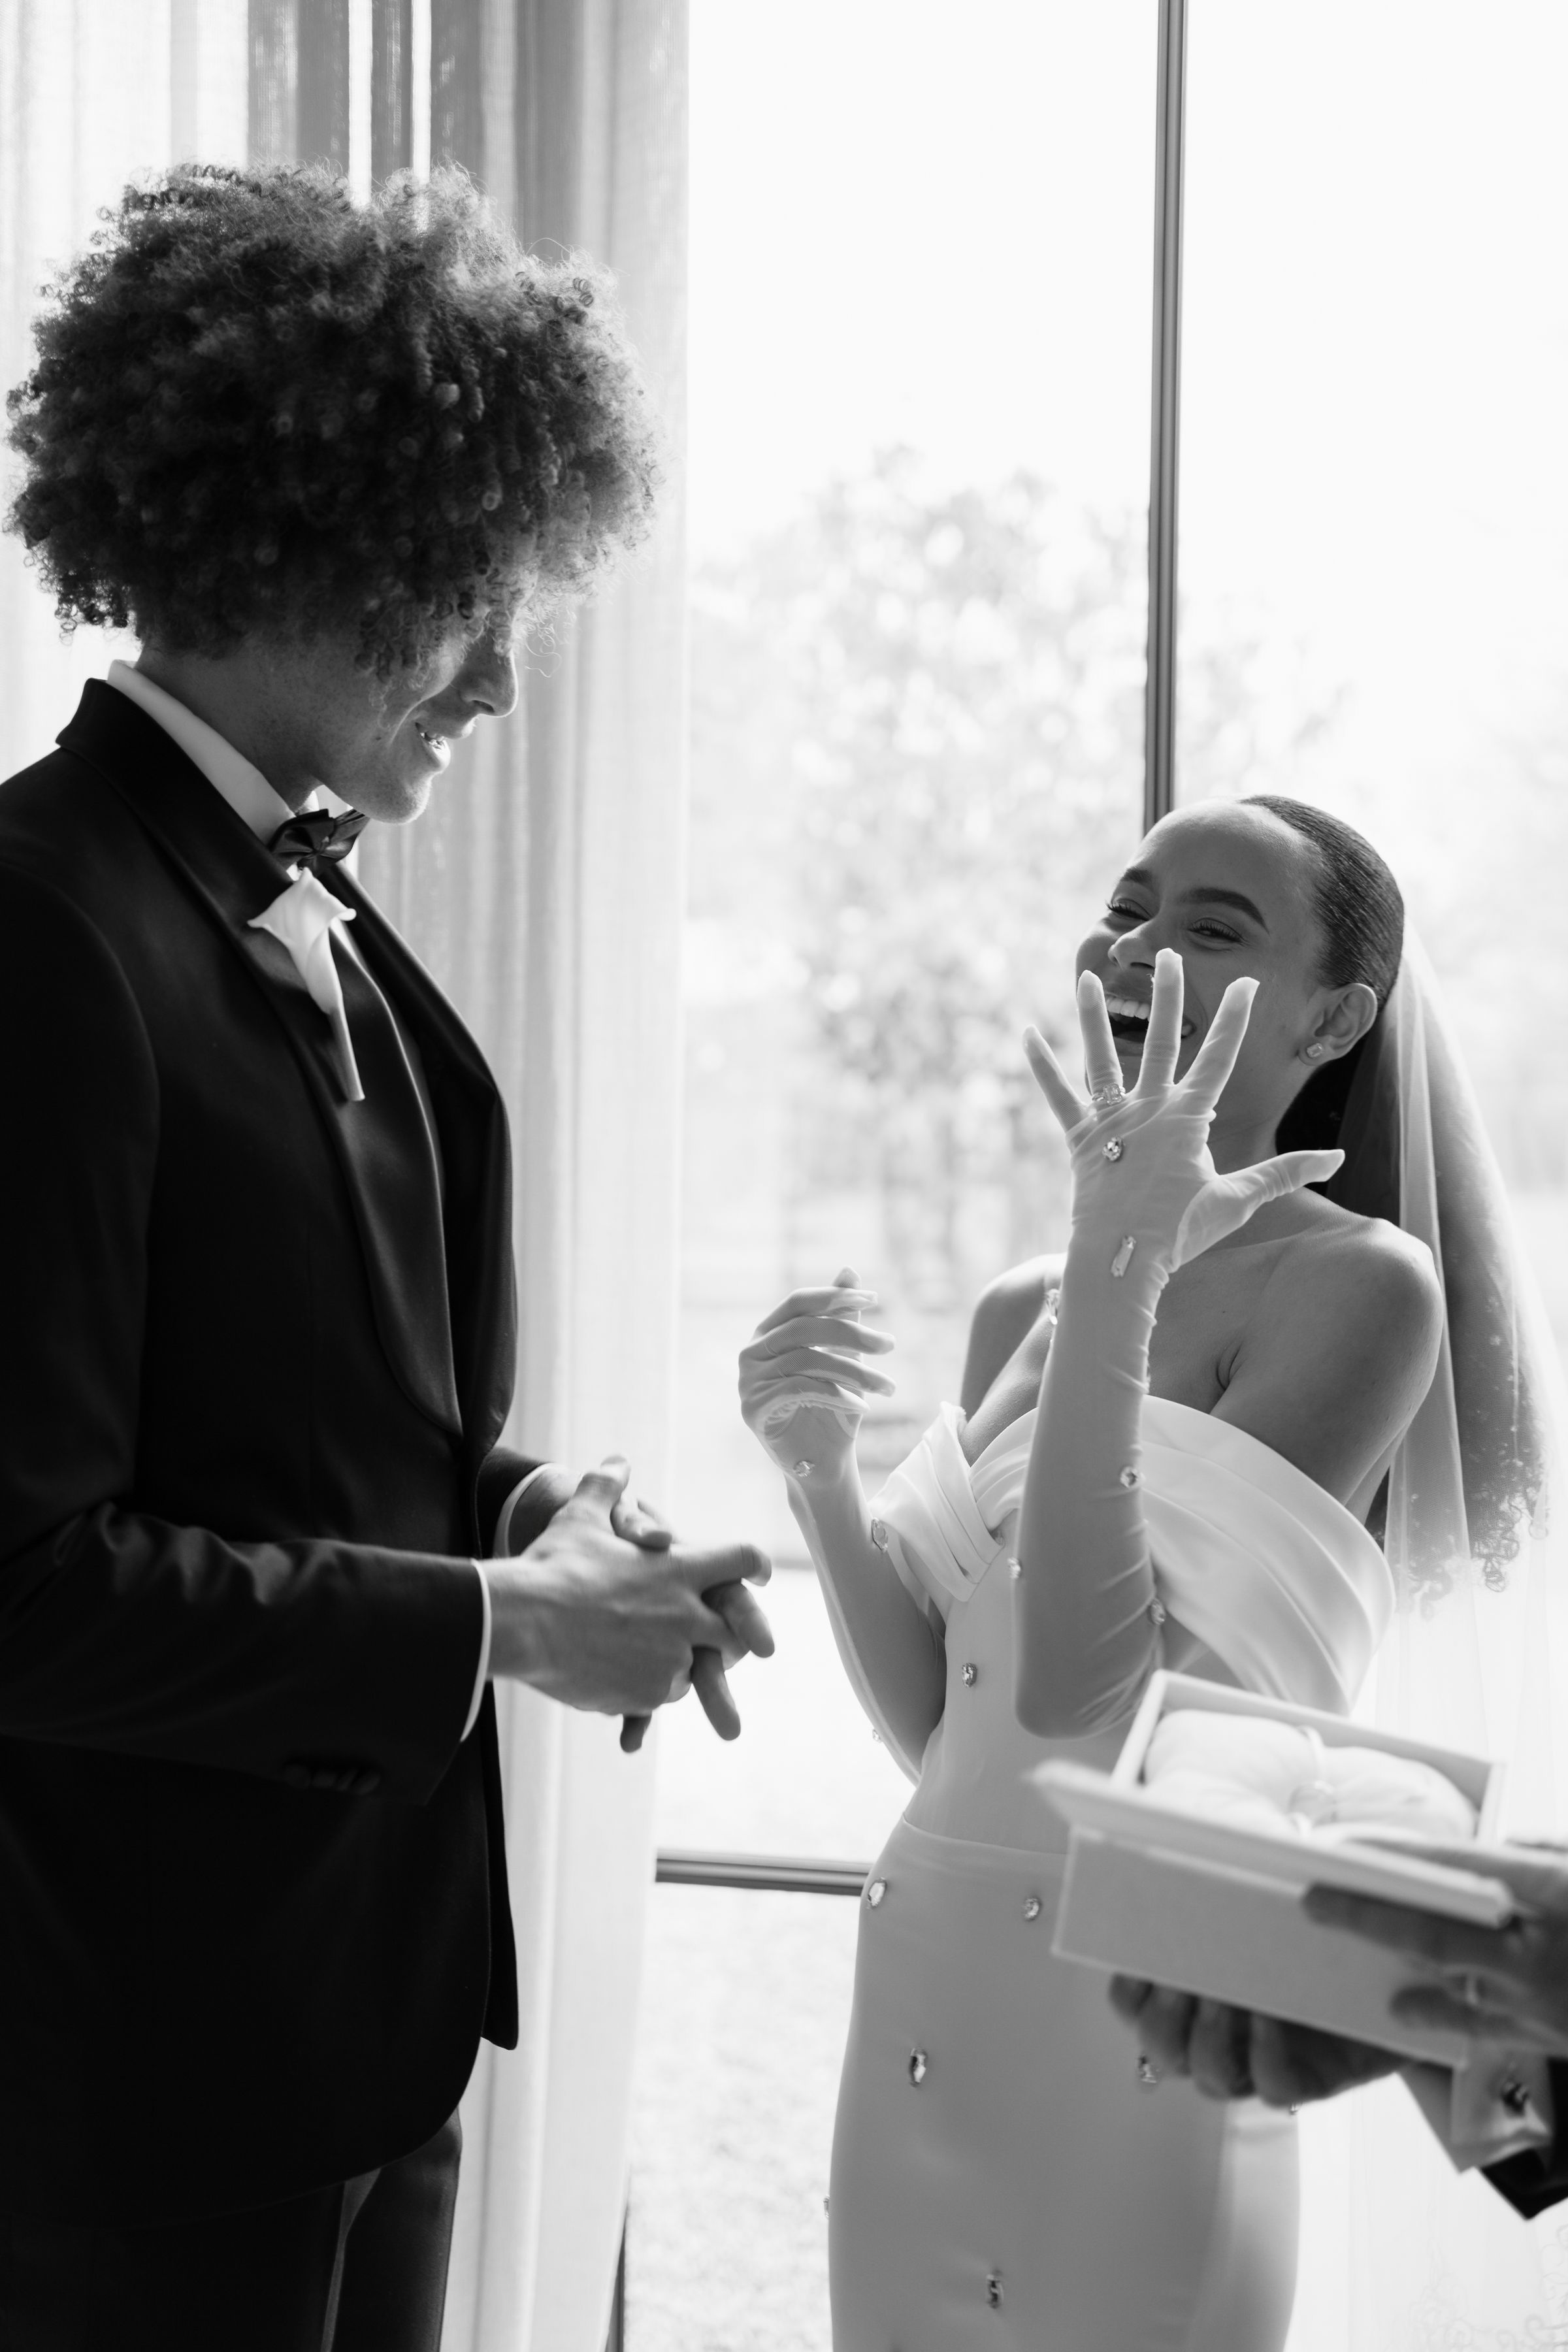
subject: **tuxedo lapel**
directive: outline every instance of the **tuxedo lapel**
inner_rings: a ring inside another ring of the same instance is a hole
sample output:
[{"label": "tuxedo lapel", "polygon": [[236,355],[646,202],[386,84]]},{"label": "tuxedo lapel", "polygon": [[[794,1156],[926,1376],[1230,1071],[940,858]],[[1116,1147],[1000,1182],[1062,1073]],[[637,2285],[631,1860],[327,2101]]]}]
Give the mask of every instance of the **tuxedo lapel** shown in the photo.
[{"label": "tuxedo lapel", "polygon": [[58,739],[63,748],[86,761],[131,807],[157,840],[179,881],[199,902],[257,980],[297,1058],[310,1096],[337,1152],[354,1214],[381,1343],[403,1390],[427,1418],[456,1434],[460,1430],[439,1190],[423,1110],[388,1009],[346,954],[337,959],[367,1097],[362,1104],[345,1101],[327,1019],[313,1003],[282,943],[249,926],[287,884],[280,866],[157,723],[113,688],[91,680],[76,716]]}]

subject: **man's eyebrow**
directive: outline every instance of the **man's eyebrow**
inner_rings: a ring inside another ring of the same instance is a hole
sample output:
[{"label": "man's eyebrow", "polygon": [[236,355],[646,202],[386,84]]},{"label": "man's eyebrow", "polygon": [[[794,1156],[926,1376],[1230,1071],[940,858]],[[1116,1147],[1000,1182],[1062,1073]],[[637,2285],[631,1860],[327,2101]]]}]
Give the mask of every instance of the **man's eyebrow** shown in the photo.
[{"label": "man's eyebrow", "polygon": [[[1182,904],[1212,903],[1231,907],[1246,914],[1267,932],[1269,927],[1258,908],[1246,896],[1220,886],[1197,886],[1182,894]],[[1155,876],[1150,868],[1127,868],[1121,878],[1124,882],[1152,889],[1157,887]]]}]

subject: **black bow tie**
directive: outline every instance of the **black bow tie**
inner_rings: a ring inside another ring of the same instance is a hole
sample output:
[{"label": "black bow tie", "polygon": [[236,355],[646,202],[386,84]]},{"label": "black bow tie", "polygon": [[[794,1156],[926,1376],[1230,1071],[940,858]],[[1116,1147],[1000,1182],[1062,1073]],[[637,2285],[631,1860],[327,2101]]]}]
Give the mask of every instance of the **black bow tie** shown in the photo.
[{"label": "black bow tie", "polygon": [[299,864],[318,876],[323,866],[338,864],[344,859],[369,822],[367,815],[351,809],[336,818],[325,811],[295,815],[277,830],[268,845],[273,855],[284,865]]}]

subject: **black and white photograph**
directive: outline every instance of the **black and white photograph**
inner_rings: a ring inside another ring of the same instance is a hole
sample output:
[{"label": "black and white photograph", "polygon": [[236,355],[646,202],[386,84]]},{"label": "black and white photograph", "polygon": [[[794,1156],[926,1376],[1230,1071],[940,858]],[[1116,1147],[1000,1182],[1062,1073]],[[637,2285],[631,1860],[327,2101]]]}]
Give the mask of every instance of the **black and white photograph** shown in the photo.
[{"label": "black and white photograph", "polygon": [[1543,2352],[1568,2340],[1568,8],[1548,0],[0,0],[0,2352]]}]

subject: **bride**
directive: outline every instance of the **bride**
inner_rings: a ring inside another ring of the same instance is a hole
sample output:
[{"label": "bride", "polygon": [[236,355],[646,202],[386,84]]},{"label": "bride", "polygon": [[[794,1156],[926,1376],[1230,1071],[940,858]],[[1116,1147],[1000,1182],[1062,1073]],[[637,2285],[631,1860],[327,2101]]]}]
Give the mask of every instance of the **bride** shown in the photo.
[{"label": "bride", "polygon": [[795,1291],[765,1318],[741,1359],[743,1414],[786,1477],[790,1505],[816,1563],[843,1662],[868,1714],[917,1786],[867,1884],[830,2181],[830,2271],[836,2352],[1279,2352],[1294,2297],[1298,2191],[1294,2122],[1252,2100],[1218,2106],[1131,2054],[1098,1976],[1049,1952],[1066,1834],[1030,1781],[1050,1754],[1109,1766],[1150,1674],[1160,1666],[1347,1711],[1392,1614],[1393,1578],[1365,1520],[1439,1360],[1444,1297],[1427,1249],[1393,1224],[1305,1188],[1332,1177],[1350,1070],[1362,1059],[1400,971],[1404,907],[1392,874],[1354,830],[1304,804],[1265,798],[1178,811],[1152,829],[1077,956],[1087,1103],[1033,1031],[1028,1058],[1069,1145],[1074,1194],[1067,1250],[1003,1276],[976,1307],[962,1387],[873,1503],[863,1497],[853,1445],[865,1396],[891,1391],[875,1360],[893,1343],[860,1319],[876,1302],[847,1268],[830,1288]]}]

